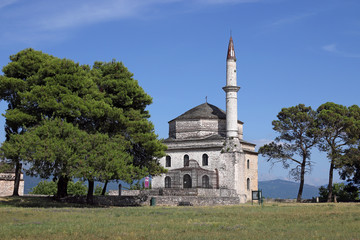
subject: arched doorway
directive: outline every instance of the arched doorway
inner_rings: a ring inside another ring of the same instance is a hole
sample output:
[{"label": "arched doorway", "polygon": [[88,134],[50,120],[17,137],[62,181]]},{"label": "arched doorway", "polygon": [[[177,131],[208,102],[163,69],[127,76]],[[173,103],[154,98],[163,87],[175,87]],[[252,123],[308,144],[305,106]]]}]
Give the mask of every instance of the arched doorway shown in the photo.
[{"label": "arched doorway", "polygon": [[202,177],[202,187],[205,188],[209,188],[210,187],[209,180],[209,176],[205,175]]},{"label": "arched doorway", "polygon": [[185,174],[183,178],[183,188],[192,188],[192,180],[190,175],[189,174]]},{"label": "arched doorway", "polygon": [[171,178],[168,176],[166,176],[165,179],[165,188],[171,188]]}]

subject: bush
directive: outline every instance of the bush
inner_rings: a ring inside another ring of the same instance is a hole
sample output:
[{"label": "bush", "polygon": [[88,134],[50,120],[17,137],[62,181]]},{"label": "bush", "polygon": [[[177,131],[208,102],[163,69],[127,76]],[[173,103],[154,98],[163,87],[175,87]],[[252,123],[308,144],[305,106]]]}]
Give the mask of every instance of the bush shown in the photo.
[{"label": "bush", "polygon": [[94,195],[99,195],[97,196],[101,195],[102,191],[103,188],[101,186],[97,185],[96,186],[94,191]]},{"label": "bush", "polygon": [[[30,194],[54,195],[57,193],[57,181],[48,181],[44,180],[40,182],[39,181],[38,185],[31,189]],[[68,183],[68,187],[67,191],[69,195],[86,195],[87,191],[87,186],[82,181],[72,182],[74,181],[69,181]]]},{"label": "bush", "polygon": [[[351,183],[350,183],[346,185],[343,183],[334,183],[333,186],[333,196],[336,195],[337,199],[337,201],[343,202],[347,202],[359,200],[359,188]],[[327,201],[328,191],[328,189],[323,186],[319,188],[320,201],[324,202]]]},{"label": "bush", "polygon": [[75,182],[71,181],[68,183],[68,187],[67,191],[69,195],[74,195],[78,196],[82,195],[86,195],[87,191],[87,187],[84,183],[83,181],[79,181]]},{"label": "bush", "polygon": [[37,186],[33,187],[29,193],[30,194],[34,194],[51,195],[55,195],[57,192],[57,182],[52,181],[48,181],[44,180],[38,183]]}]

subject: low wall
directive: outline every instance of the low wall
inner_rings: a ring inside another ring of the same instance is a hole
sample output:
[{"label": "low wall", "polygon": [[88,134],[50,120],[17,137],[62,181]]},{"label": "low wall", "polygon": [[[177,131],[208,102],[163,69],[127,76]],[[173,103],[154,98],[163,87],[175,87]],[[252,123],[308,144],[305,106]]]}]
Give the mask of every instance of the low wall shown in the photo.
[{"label": "low wall", "polygon": [[[138,196],[140,194],[140,190],[122,190],[121,192],[121,196]],[[110,196],[116,196],[120,195],[117,193],[120,191],[116,190],[110,190],[109,193]]]},{"label": "low wall", "polygon": [[[235,205],[240,204],[240,201],[238,197],[210,197],[188,196],[150,196],[150,200],[153,197],[155,200],[156,205],[163,206],[176,206],[185,204],[189,204],[193,206],[204,206],[225,205]],[[149,205],[150,204],[149,200],[148,198]]]},{"label": "low wall", "polygon": [[[149,206],[151,202],[151,199],[155,198],[155,205],[162,206],[177,206],[181,205],[202,206],[227,205],[236,205],[240,203],[239,197],[210,197],[188,196],[152,196],[140,195],[138,196],[93,196],[93,204],[101,206],[119,206],[124,207],[145,206]],[[86,196],[78,196],[76,197],[67,197],[60,200],[64,202],[73,203],[86,204]]]},{"label": "low wall", "polygon": [[[13,194],[14,188],[14,181],[12,180],[8,180],[0,179],[0,195],[1,197],[6,196],[11,196]],[[25,181],[21,180],[19,186],[19,195],[22,196],[24,192],[24,182]]]},{"label": "low wall", "polygon": [[[95,205],[108,206],[114,206],[131,207],[145,205],[147,204],[148,197],[146,196],[93,196],[93,204]],[[62,202],[75,203],[86,204],[86,196],[75,196],[73,197],[68,197],[61,199]],[[149,203],[150,205],[150,201],[149,199]]]},{"label": "low wall", "polygon": [[[236,190],[226,189],[209,189],[201,188],[179,189],[168,189],[164,188],[166,189],[158,189],[136,190],[122,190],[121,192],[121,196],[137,196],[141,194],[145,195],[162,196],[185,196],[218,197],[238,197],[235,191]],[[118,190],[110,190],[108,195],[114,196],[118,196]]]}]

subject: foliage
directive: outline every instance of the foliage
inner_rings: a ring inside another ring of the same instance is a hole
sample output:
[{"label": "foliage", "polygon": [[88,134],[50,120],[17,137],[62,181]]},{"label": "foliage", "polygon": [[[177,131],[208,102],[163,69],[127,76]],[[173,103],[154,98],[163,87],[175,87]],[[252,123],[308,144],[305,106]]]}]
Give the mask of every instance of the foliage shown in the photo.
[{"label": "foliage", "polygon": [[360,109],[358,106],[354,105],[349,108],[345,106],[329,102],[321,105],[317,110],[317,126],[321,132],[321,137],[318,145],[320,150],[326,152],[330,162],[329,180],[328,189],[328,201],[332,201],[333,188],[333,170],[342,168],[346,163],[347,156],[359,141],[360,135]]},{"label": "foliage", "polygon": [[30,194],[34,194],[51,195],[56,195],[57,189],[57,183],[54,181],[50,181],[42,180],[36,185],[38,186],[33,187],[29,193]]},{"label": "foliage", "polygon": [[355,184],[360,184],[360,145],[358,142],[358,147],[353,147],[349,149],[347,149],[345,153],[342,157],[342,160],[343,164],[341,170],[340,168],[341,177],[343,180],[347,179],[346,180],[354,183]]},{"label": "foliage", "polygon": [[96,185],[94,192],[94,195],[99,195],[97,196],[101,195],[103,189],[102,188],[100,185]]},{"label": "foliage", "polygon": [[83,181],[78,181],[74,182],[69,180],[67,190],[68,190],[68,194],[71,195],[78,196],[85,195],[87,190],[87,186],[85,185]]},{"label": "foliage", "polygon": [[[346,185],[343,183],[334,183],[333,186],[333,197],[334,195],[337,197],[337,201],[342,202],[346,202],[359,200],[359,188],[354,185],[350,183]],[[319,195],[320,201],[327,201],[328,197],[328,188],[321,186],[319,189]]]},{"label": "foliage", "polygon": [[164,155],[165,146],[158,138],[154,131],[154,127],[148,119],[150,115],[146,108],[152,101],[151,97],[147,95],[123,64],[115,61],[109,63],[95,62],[93,69],[86,65],[80,65],[68,59],[62,59],[31,49],[26,49],[10,57],[11,62],[3,68],[5,75],[0,78],[0,98],[9,102],[9,106],[5,115],[7,126],[11,126],[13,130],[9,132],[7,141],[3,145],[2,150],[3,158],[12,159],[18,164],[20,158],[31,165],[27,173],[34,175],[39,175],[45,178],[52,174],[58,181],[58,197],[66,195],[67,182],[74,176],[89,181],[89,189],[94,181],[124,180],[129,181],[142,178],[147,175],[158,175],[166,170],[160,166],[158,159]]},{"label": "foliage", "polygon": [[[311,170],[310,149],[318,142],[318,131],[315,124],[316,112],[311,109],[311,107],[306,107],[303,103],[296,106],[282,109],[277,116],[279,120],[274,120],[272,123],[274,130],[280,134],[273,142],[266,144],[259,149],[259,153],[273,163],[281,163],[285,169],[291,168],[289,173],[295,180],[300,181],[299,192],[296,200],[300,203],[303,190],[305,173]],[[295,155],[299,155],[300,159],[296,159]]]},{"label": "foliage", "polygon": [[[30,194],[55,195],[56,195],[57,191],[57,181],[49,181],[43,180],[38,183],[33,189],[32,187]],[[68,194],[71,195],[75,195],[79,196],[81,195],[85,195],[86,193],[87,188],[82,181],[72,182],[74,181],[69,181],[68,184]]]},{"label": "foliage", "polygon": [[129,190],[141,190],[145,189],[144,184],[140,184],[140,181],[136,181],[136,182],[130,185]]}]

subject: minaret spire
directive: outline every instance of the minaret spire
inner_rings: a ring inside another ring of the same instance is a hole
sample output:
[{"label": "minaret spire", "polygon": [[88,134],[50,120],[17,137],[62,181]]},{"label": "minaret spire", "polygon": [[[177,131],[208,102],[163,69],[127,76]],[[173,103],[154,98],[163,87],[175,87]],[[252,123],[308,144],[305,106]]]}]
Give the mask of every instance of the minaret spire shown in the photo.
[{"label": "minaret spire", "polygon": [[227,60],[231,59],[235,61],[236,61],[234,46],[233,39],[232,41],[232,36],[230,36],[229,44],[228,47]]},{"label": "minaret spire", "polygon": [[227,54],[226,65],[226,86],[222,88],[226,93],[226,134],[227,138],[238,138],[238,129],[237,120],[238,122],[237,113],[237,93],[240,88],[237,85],[236,60],[233,40],[231,35],[230,37]]}]

